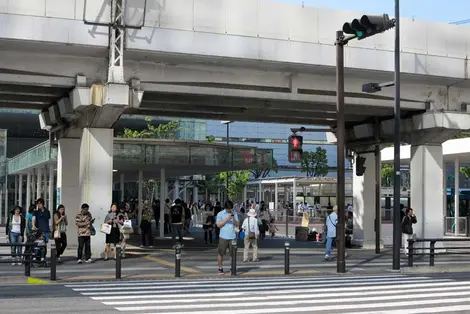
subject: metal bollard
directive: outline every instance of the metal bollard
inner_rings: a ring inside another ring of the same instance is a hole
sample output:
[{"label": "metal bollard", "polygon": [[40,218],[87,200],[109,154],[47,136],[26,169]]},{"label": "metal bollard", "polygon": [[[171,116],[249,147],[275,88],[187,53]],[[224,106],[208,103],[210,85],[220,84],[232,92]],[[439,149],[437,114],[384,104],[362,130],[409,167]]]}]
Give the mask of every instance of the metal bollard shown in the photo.
[{"label": "metal bollard", "polygon": [[430,257],[429,266],[434,266],[435,260],[435,245],[436,241],[431,241],[430,244]]},{"label": "metal bollard", "polygon": [[[28,253],[24,255],[24,259],[25,263],[24,262],[25,268],[25,276],[29,277],[31,274],[31,253],[32,255],[31,251],[28,255]],[[34,248],[33,246],[29,246],[29,247],[32,251]],[[25,247],[28,248],[28,246]]]},{"label": "metal bollard", "polygon": [[410,239],[408,241],[408,265],[409,267],[413,267],[413,257],[414,251],[413,247],[414,243],[414,240]]},{"label": "metal bollard", "polygon": [[237,250],[237,240],[235,239],[230,243],[232,244],[231,257],[231,276],[236,276],[237,274],[236,270]]},{"label": "metal bollard", "polygon": [[289,275],[290,271],[290,244],[289,242],[285,242],[285,258],[284,273],[285,275]]},{"label": "metal bollard", "polygon": [[51,255],[50,280],[52,281],[56,281],[56,276],[57,258],[57,249],[55,245],[55,243],[51,243]]},{"label": "metal bollard", "polygon": [[175,250],[175,277],[181,277],[181,250],[182,248],[180,244],[178,244],[174,246]]},{"label": "metal bollard", "polygon": [[122,251],[121,248],[121,244],[116,244],[116,260],[115,267],[116,267],[115,271],[115,275],[116,279],[121,279],[121,261],[122,257],[121,255]]}]

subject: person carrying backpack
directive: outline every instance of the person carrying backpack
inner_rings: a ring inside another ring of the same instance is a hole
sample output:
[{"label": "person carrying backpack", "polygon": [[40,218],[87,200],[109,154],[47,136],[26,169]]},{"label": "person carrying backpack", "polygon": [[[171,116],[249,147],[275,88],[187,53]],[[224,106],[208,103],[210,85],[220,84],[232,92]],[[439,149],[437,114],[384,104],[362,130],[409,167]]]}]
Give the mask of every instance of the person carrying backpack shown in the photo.
[{"label": "person carrying backpack", "polygon": [[183,240],[183,230],[185,218],[183,205],[181,199],[178,198],[173,205],[170,210],[170,219],[173,232],[172,233],[172,239],[174,244],[176,244],[175,240],[176,238],[177,233],[179,238],[179,243],[182,244]]}]

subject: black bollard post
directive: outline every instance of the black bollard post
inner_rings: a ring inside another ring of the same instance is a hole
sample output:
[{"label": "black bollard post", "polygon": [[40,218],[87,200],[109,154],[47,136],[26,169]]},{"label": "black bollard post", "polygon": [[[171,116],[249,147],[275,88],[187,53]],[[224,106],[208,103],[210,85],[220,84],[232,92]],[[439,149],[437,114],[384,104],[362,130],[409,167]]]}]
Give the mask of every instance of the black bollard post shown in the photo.
[{"label": "black bollard post", "polygon": [[181,246],[182,245],[178,244],[174,246],[175,250],[175,277],[181,277]]},{"label": "black bollard post", "polygon": [[115,250],[116,248],[116,259],[115,268],[116,266],[115,275],[116,279],[121,279],[121,257],[122,259],[121,252],[121,244],[117,244]]},{"label": "black bollard post", "polygon": [[231,258],[231,274],[232,276],[236,276],[237,274],[236,268],[237,252],[237,240],[235,239],[236,240],[232,240],[231,245],[232,243]]},{"label": "black bollard post", "polygon": [[24,255],[24,259],[25,263],[24,262],[25,268],[25,276],[29,277],[31,274],[31,253],[34,248],[33,246],[24,246],[27,248],[29,247],[31,249],[29,250],[24,249],[26,250],[24,251],[29,251],[29,253],[27,253]]},{"label": "black bollard post", "polygon": [[285,242],[285,258],[284,273],[285,275],[289,275],[290,271],[290,244],[289,242]]},{"label": "black bollard post", "polygon": [[56,276],[57,258],[57,250],[55,244],[56,243],[51,243],[51,261],[50,280],[52,281],[56,281]]}]

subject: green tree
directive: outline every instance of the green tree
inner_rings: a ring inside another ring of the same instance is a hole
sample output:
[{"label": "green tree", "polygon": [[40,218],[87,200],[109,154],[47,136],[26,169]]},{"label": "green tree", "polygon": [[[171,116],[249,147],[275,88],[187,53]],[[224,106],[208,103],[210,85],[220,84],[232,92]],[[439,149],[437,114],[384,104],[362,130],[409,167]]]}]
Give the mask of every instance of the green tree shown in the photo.
[{"label": "green tree", "polygon": [[306,172],[307,177],[322,177],[328,175],[328,161],[327,157],[326,150],[319,146],[318,146],[314,152],[308,151],[303,152],[301,162],[301,173]]},{"label": "green tree", "polygon": [[263,168],[259,168],[250,170],[251,173],[254,179],[265,178],[268,176],[269,176],[270,172],[273,171],[276,173],[278,172],[278,165],[277,161],[273,156],[272,163],[272,167]]},{"label": "green tree", "polygon": [[460,172],[464,174],[467,179],[470,179],[470,167],[466,166],[462,167],[460,167]]},{"label": "green tree", "polygon": [[179,124],[179,121],[171,121],[165,124],[160,124],[156,126],[152,124],[152,120],[150,117],[146,117],[145,120],[147,123],[147,127],[142,130],[136,130],[125,128],[123,133],[119,137],[126,138],[143,138],[166,139],[176,139],[178,132],[182,130],[182,128]]},{"label": "green tree", "polygon": [[249,180],[250,180],[251,176],[251,171],[233,171],[231,172],[225,172],[219,173],[218,177],[221,183],[226,184],[226,179],[228,175],[229,177],[227,191],[228,196],[233,199],[241,193]]},{"label": "green tree", "polygon": [[207,141],[210,143],[216,142],[215,141],[215,136],[211,135],[207,135],[209,136],[206,136]]},{"label": "green tree", "polygon": [[219,177],[220,176],[211,174],[205,176],[205,180],[198,181],[197,185],[199,189],[203,190],[207,190],[208,195],[218,193],[219,188],[222,186],[222,182]]},{"label": "green tree", "polygon": [[393,176],[394,178],[393,171],[393,166],[390,164],[382,164],[381,169],[381,173],[382,185],[385,186],[391,186],[393,182]]}]

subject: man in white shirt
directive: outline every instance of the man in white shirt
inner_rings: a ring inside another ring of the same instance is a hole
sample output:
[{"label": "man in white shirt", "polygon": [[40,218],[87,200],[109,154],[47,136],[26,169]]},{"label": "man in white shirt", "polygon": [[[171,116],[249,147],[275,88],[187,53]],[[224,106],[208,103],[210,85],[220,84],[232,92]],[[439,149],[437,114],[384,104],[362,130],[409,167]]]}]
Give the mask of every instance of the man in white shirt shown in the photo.
[{"label": "man in white shirt", "polygon": [[243,261],[248,263],[248,256],[250,244],[252,245],[253,251],[253,257],[252,262],[260,262],[257,256],[258,244],[258,240],[260,233],[258,222],[256,218],[256,210],[252,208],[247,212],[247,217],[242,224],[242,228],[245,232],[244,243],[244,256]]}]

